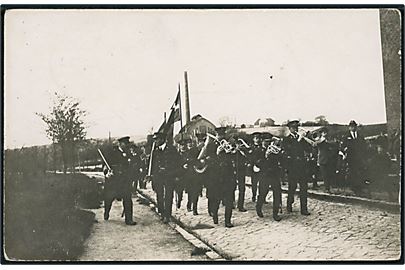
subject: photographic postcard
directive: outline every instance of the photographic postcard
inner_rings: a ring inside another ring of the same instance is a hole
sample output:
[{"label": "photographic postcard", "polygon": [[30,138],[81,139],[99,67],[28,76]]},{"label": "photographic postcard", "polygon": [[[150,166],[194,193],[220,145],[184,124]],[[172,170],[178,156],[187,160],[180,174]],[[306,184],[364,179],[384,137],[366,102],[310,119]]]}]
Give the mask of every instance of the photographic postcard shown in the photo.
[{"label": "photographic postcard", "polygon": [[218,263],[231,261],[268,263],[287,262],[366,262],[403,263],[401,225],[402,56],[402,7],[329,8],[299,7],[290,8],[218,6],[192,7],[147,6],[82,8],[57,6],[16,8],[3,6],[4,86],[3,263],[30,262],[127,262]]}]

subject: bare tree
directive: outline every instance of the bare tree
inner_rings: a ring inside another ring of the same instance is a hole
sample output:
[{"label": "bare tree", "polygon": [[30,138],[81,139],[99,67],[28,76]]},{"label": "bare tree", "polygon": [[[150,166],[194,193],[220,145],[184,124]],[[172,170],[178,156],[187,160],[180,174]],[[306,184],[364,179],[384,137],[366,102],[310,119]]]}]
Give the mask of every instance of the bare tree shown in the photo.
[{"label": "bare tree", "polygon": [[230,127],[234,125],[234,124],[230,117],[228,116],[224,116],[219,118],[219,123],[221,127]]},{"label": "bare tree", "polygon": [[86,133],[84,121],[82,119],[87,113],[83,110],[79,108],[80,103],[74,98],[59,94],[55,91],[55,95],[53,105],[49,114],[35,113],[47,124],[46,132],[47,136],[52,140],[52,143],[60,146],[62,154],[63,170],[65,174],[70,163],[73,164],[75,146],[79,142],[85,139]]}]

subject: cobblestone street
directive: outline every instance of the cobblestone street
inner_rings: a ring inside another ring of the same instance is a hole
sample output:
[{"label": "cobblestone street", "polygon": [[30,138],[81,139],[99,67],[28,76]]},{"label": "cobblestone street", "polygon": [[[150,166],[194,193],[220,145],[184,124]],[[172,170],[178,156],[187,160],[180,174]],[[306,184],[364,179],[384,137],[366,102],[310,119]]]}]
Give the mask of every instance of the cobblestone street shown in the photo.
[{"label": "cobblestone street", "polygon": [[[187,194],[183,198],[182,207],[176,210],[173,204],[173,216],[180,221],[189,229],[193,230],[202,240],[207,242],[221,253],[226,254],[234,260],[394,260],[400,257],[400,215],[388,213],[380,210],[370,209],[364,206],[347,204],[334,203],[313,199],[308,199],[308,205],[311,215],[307,217],[299,214],[299,198],[296,197],[292,214],[282,213],[282,221],[277,222],[272,219],[271,212],[271,191],[267,199],[270,203],[264,205],[263,210],[265,218],[258,218],[255,211],[255,205],[251,200],[251,188],[246,188],[246,206],[247,212],[233,211],[232,223],[236,226],[230,229],[224,227],[224,208],[220,208],[218,225],[214,225],[211,218],[207,212],[207,200],[205,196],[199,198],[199,215],[195,216],[186,210]],[[148,189],[141,191],[147,196],[154,199],[155,195],[148,184]],[[283,211],[285,208],[286,194],[283,194]]]},{"label": "cobblestone street", "polygon": [[82,261],[131,261],[154,260],[205,260],[209,259],[205,255],[191,256],[191,252],[194,247],[175,230],[169,226],[162,223],[157,215],[151,210],[149,206],[141,204],[136,198],[133,198],[135,220],[138,224],[134,226],[129,226],[125,225],[124,220],[121,216],[122,208],[122,202],[114,201],[110,214],[110,218],[107,222],[103,220],[103,208],[91,210],[95,212],[97,223],[94,224],[92,232],[88,240],[86,241],[84,253],[80,259]]}]

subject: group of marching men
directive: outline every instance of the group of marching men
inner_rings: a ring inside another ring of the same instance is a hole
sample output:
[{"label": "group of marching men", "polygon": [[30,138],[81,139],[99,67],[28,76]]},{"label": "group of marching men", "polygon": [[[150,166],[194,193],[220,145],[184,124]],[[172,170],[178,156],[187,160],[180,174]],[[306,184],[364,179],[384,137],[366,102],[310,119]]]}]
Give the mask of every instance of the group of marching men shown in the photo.
[{"label": "group of marching men", "polygon": [[[205,186],[208,200],[208,213],[212,218],[214,224],[218,224],[218,210],[222,201],[225,208],[225,226],[229,228],[234,226],[231,221],[232,211],[237,199],[237,209],[241,212],[246,212],[244,205],[246,183],[245,179],[247,174],[251,175],[252,189],[253,196],[252,201],[256,203],[256,212],[259,217],[263,217],[262,207],[266,203],[266,198],[270,188],[273,193],[272,215],[275,221],[281,221],[281,181],[284,170],[288,173],[288,194],[286,207],[287,213],[291,212],[298,183],[300,188],[300,213],[305,216],[310,214],[307,207],[307,177],[305,173],[307,165],[306,153],[314,147],[324,151],[334,144],[329,143],[326,129],[321,132],[321,136],[315,141],[298,132],[299,120],[290,120],[287,124],[289,131],[289,135],[281,139],[268,133],[253,133],[250,144],[235,135],[226,139],[225,127],[215,129],[216,134],[195,134],[199,142],[195,143],[190,138],[184,137],[174,145],[172,141],[166,139],[166,134],[154,133],[152,150],[147,160],[144,152],[137,150],[135,146],[129,143],[129,137],[124,137],[118,140],[119,144],[115,147],[103,158],[106,164],[104,171],[105,176],[104,195],[104,219],[108,220],[112,202],[116,199],[123,200],[125,220],[126,225],[136,225],[133,219],[131,194],[134,180],[143,179],[152,183],[152,187],[156,194],[157,208],[163,222],[167,223],[171,220],[173,200],[175,196],[176,207],[180,209],[184,190],[188,195],[187,210],[198,216],[198,200]],[[334,169],[323,166],[322,174],[325,182]],[[145,188],[145,181],[139,181],[140,188]],[[238,198],[234,198],[236,189],[238,189]],[[353,135],[353,140],[357,140],[357,133]],[[350,122],[352,127],[358,126]]]}]

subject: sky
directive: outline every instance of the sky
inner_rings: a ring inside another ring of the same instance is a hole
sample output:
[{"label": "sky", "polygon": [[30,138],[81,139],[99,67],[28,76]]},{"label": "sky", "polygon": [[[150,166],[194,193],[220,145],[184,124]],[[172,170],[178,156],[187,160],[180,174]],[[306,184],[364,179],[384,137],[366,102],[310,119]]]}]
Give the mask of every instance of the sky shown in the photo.
[{"label": "sky", "polygon": [[361,124],[386,123],[379,21],[378,10],[357,9],[347,10],[276,10],[240,10],[7,10],[5,21],[5,148],[46,144],[50,142],[45,133],[45,125],[35,113],[47,113],[52,103],[52,94],[56,91],[81,100],[81,108],[87,111],[88,138],[106,138],[111,131],[111,136],[145,135],[159,127],[163,119],[163,112],[169,110],[177,93],[178,83],[184,89],[184,71],[188,71],[191,115],[200,114],[218,125],[221,117],[228,117],[237,124],[252,124],[257,118],[272,117],[279,124],[292,117],[312,121],[317,115],[325,115],[329,122],[347,124],[352,118]]}]

